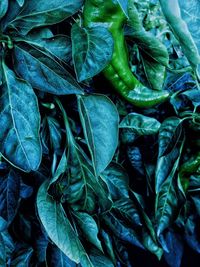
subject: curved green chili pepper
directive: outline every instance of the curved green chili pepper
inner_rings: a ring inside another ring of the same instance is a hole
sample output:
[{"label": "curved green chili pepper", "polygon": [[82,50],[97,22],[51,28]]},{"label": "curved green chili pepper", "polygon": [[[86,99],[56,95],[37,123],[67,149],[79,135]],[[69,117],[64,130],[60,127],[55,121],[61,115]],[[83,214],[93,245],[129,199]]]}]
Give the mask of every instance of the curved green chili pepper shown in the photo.
[{"label": "curved green chili pepper", "polygon": [[112,59],[108,65],[103,71],[104,75],[118,93],[131,103],[139,107],[151,107],[164,101],[169,97],[169,92],[165,91],[160,92],[151,90],[146,87],[139,82],[130,70],[127,49],[123,32],[123,26],[126,21],[126,17],[117,1],[115,0],[86,0],[85,2],[83,14],[84,26],[90,27],[96,23],[102,23],[106,25],[111,33],[113,37],[114,41],[114,49]]},{"label": "curved green chili pepper", "polygon": [[185,191],[186,191],[189,185],[189,179],[190,175],[194,174],[198,169],[200,166],[200,152],[197,153],[197,154],[193,156],[186,162],[180,167],[179,173],[179,177],[184,190]]}]

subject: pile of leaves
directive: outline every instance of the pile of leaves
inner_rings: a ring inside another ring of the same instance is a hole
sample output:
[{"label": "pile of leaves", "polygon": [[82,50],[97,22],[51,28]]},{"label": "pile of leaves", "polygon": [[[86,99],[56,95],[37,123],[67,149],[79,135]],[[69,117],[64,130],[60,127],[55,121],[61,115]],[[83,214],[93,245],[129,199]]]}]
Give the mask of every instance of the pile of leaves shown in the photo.
[{"label": "pile of leaves", "polygon": [[[186,163],[198,160],[200,147],[199,86],[199,69],[200,29],[199,16],[200,4],[198,0],[163,1],[149,0],[144,1],[134,0],[143,28],[142,32],[135,32],[128,23],[124,29],[129,51],[131,69],[144,84],[155,90],[165,89],[171,92],[170,100],[152,109],[139,109],[120,98],[101,74],[102,66],[109,63],[110,58],[101,58],[98,51],[107,51],[107,55],[112,55],[112,39],[105,25],[94,31],[82,27],[82,14],[84,0],[0,0],[0,170],[0,266],[65,266],[102,267],[121,266],[164,267],[197,266],[200,250],[200,173],[198,168],[183,172]],[[128,1],[118,0],[126,15]],[[102,42],[107,38],[109,42]],[[88,61],[92,67],[88,68]]]}]

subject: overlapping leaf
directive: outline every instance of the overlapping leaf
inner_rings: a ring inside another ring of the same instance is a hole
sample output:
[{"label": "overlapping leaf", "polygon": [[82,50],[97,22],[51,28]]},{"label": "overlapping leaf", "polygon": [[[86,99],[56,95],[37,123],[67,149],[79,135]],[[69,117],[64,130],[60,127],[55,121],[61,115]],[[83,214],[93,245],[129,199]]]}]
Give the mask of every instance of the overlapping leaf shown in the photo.
[{"label": "overlapping leaf", "polygon": [[113,40],[111,34],[106,27],[98,26],[94,26],[90,28],[81,28],[76,24],[74,24],[71,31],[72,43],[73,59],[77,78],[79,82],[91,78],[102,71],[110,61],[112,57],[113,49]]},{"label": "overlapping leaf", "polygon": [[85,138],[89,147],[96,174],[99,175],[108,165],[111,161],[113,157],[118,144],[118,128],[119,118],[117,110],[113,103],[110,100],[110,99],[102,95],[89,95],[78,98],[79,108],[79,112],[84,132]]},{"label": "overlapping leaf", "polygon": [[14,53],[15,64],[16,70],[22,78],[26,80],[35,88],[42,91],[51,93],[56,95],[75,94],[82,94],[82,90],[76,81],[69,72],[65,69],[56,61],[46,55],[39,50],[37,50],[29,46],[29,47],[23,44],[19,44],[15,46]]},{"label": "overlapping leaf", "polygon": [[[50,0],[48,2],[40,0],[36,2],[34,0],[26,1],[20,12],[12,20],[8,22],[7,26],[15,29],[22,34],[25,35],[31,30],[36,27],[39,27],[58,23],[72,15],[79,10],[83,2],[82,0],[78,0],[74,1],[70,0],[69,1],[61,0],[56,1]],[[20,5],[22,5],[24,1],[20,1]]]},{"label": "overlapping leaf", "polygon": [[3,62],[3,69],[4,81],[1,88],[0,107],[0,123],[2,126],[2,130],[0,134],[0,151],[4,157],[17,167],[25,171],[37,170],[41,160],[41,150],[39,134],[40,118],[37,99],[31,86],[26,82],[16,77],[13,71],[11,71]]}]

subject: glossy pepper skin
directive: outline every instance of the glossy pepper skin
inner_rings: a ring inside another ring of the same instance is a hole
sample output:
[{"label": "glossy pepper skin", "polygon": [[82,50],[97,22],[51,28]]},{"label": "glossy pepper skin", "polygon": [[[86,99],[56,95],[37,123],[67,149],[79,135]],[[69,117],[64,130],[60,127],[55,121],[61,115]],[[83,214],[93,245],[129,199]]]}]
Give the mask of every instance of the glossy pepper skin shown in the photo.
[{"label": "glossy pepper skin", "polygon": [[184,190],[185,191],[186,191],[189,185],[189,179],[190,175],[194,174],[198,169],[200,166],[200,152],[197,153],[197,154],[193,156],[186,162],[180,167],[179,173],[179,177]]},{"label": "glossy pepper skin", "polygon": [[104,75],[118,93],[128,101],[136,106],[143,108],[151,107],[164,101],[169,97],[169,93],[166,91],[162,91],[160,92],[151,90],[146,87],[140,82],[136,78],[131,71],[129,64],[127,49],[123,32],[123,26],[127,19],[120,6],[116,0],[86,0],[84,7],[83,15],[84,27],[90,27],[96,23],[102,23],[106,25],[111,33],[113,37],[114,43],[114,49],[112,59],[108,65],[103,71]]}]

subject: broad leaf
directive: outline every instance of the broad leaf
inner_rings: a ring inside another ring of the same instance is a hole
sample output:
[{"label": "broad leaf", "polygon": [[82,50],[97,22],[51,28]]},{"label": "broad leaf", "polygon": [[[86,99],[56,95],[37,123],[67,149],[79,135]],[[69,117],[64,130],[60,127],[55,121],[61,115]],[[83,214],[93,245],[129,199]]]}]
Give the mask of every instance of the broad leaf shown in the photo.
[{"label": "broad leaf", "polygon": [[112,259],[112,262],[116,263],[116,257],[114,251],[113,243],[112,238],[105,230],[101,229],[101,234],[100,232],[101,236],[102,244],[104,248],[104,250],[107,256],[108,254],[109,256],[109,258]]},{"label": "broad leaf", "polygon": [[9,260],[12,254],[13,256],[13,253],[15,246],[13,241],[10,235],[7,230],[5,231],[0,232],[0,266],[5,267],[7,266],[8,258]]},{"label": "broad leaf", "polygon": [[111,202],[108,197],[108,190],[105,185],[103,181],[97,177],[95,178],[94,174],[92,169],[91,162],[76,141],[73,135],[66,112],[60,102],[58,102],[60,108],[63,114],[67,137],[67,149],[63,154],[57,169],[54,176],[51,181],[51,189],[55,188],[56,184],[59,184],[62,189],[60,193],[63,195],[62,200],[64,203],[65,201],[69,204],[72,205],[74,210],[87,210],[87,212],[92,213],[94,212],[97,204],[101,206],[102,210],[110,209]]},{"label": "broad leaf", "polygon": [[92,265],[87,257],[86,253],[76,234],[67,218],[61,205],[55,201],[48,195],[47,190],[48,186],[48,182],[43,183],[38,192],[37,199],[37,206],[39,217],[47,233],[50,238],[58,247],[58,248],[62,250],[64,254],[72,260],[77,263],[84,261],[88,262],[88,266],[92,266]]},{"label": "broad leaf", "polygon": [[42,31],[32,32],[28,35],[25,37],[15,37],[15,41],[20,41],[25,42],[33,46],[35,46],[39,49],[44,53],[47,53],[53,56],[59,61],[68,62],[71,60],[72,56],[72,48],[71,41],[70,37],[69,37],[65,35],[58,35],[54,36],[51,32],[45,31],[47,32],[40,30]]},{"label": "broad leaf", "polygon": [[164,66],[157,62],[152,60],[149,60],[148,57],[141,55],[143,65],[147,80],[151,88],[155,90],[162,90],[164,82],[166,75],[166,70]]},{"label": "broad leaf", "polygon": [[159,131],[159,157],[166,155],[168,153],[173,150],[173,149],[181,138],[182,128],[181,122],[182,123],[181,119],[180,119],[176,117],[172,117],[167,119],[162,123],[162,124]]},{"label": "broad leaf", "polygon": [[129,24],[131,27],[128,34],[136,44],[138,47],[140,52],[143,65],[147,80],[151,88],[157,90],[161,90],[164,82],[166,72],[165,67],[168,65],[169,57],[167,49],[161,42],[158,38],[157,38],[151,33],[145,30],[140,19],[139,14],[135,6],[134,1],[129,1],[129,7],[128,11],[129,17]]},{"label": "broad leaf", "polygon": [[14,55],[15,65],[16,70],[22,78],[26,80],[35,88],[39,90],[57,95],[74,94],[81,94],[82,90],[70,73],[54,60],[50,57],[39,50],[35,48],[29,47],[23,44],[15,45],[14,51]]},{"label": "broad leaf", "polygon": [[115,163],[111,163],[105,170],[101,175],[101,176],[104,180],[106,183],[108,187],[113,200],[117,200],[121,198],[129,198],[129,192],[128,194],[129,188],[129,179],[128,175],[125,170],[121,165]]},{"label": "broad leaf", "polygon": [[[170,173],[174,167],[174,164],[177,159],[180,155],[180,151],[179,146],[176,146],[171,152],[164,156],[158,158],[155,173],[155,187],[156,193],[158,193],[163,183],[167,178]],[[177,170],[174,170],[174,174],[175,172]]]},{"label": "broad leaf", "polygon": [[121,122],[119,127],[123,129],[130,129],[130,131],[139,136],[156,134],[159,130],[161,125],[160,122],[153,118],[149,117],[136,113],[129,113]]},{"label": "broad leaf", "polygon": [[142,223],[142,228],[141,226],[142,232],[142,243],[146,249],[150,251],[153,254],[160,260],[163,254],[163,250],[160,246],[157,240],[156,235],[154,228],[153,222],[155,222],[151,220],[154,218],[149,218],[145,211],[144,201],[141,195],[138,194],[132,191],[132,197],[133,195],[135,205],[137,205],[138,211],[140,215]]},{"label": "broad leaf", "polygon": [[52,0],[47,1],[39,0],[36,3],[34,0],[26,1],[24,6],[20,13],[13,20],[9,22],[8,26],[15,29],[22,34],[25,35],[31,30],[36,27],[38,27],[55,24],[60,22],[70,16],[77,12],[81,6],[83,1],[81,0],[71,1],[73,0],[64,1],[66,0],[60,0],[56,1]]},{"label": "broad leaf", "polygon": [[113,48],[113,41],[111,33],[104,27],[100,26],[96,26],[89,28],[79,28],[78,24],[74,24],[71,31],[72,43],[73,59],[77,78],[79,82],[91,78],[103,70],[107,65],[112,58]]},{"label": "broad leaf", "polygon": [[11,71],[3,62],[3,69],[4,81],[1,88],[0,103],[0,125],[3,125],[0,135],[0,150],[3,156],[11,162],[15,166],[25,171],[37,170],[41,160],[41,149],[39,136],[40,118],[37,99],[31,86],[26,82],[16,77],[13,71]]},{"label": "broad leaf", "polygon": [[83,128],[85,137],[89,148],[93,163],[96,174],[99,175],[108,165],[111,161],[113,157],[118,144],[118,128],[119,116],[116,108],[109,98],[105,96],[101,95],[89,95],[78,98],[79,112]]}]

